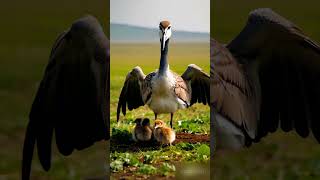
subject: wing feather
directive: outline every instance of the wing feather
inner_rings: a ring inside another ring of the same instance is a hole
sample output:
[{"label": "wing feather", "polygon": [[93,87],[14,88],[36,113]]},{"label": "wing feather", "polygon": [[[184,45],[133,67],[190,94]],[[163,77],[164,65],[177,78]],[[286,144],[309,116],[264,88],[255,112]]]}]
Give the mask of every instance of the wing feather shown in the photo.
[{"label": "wing feather", "polygon": [[55,132],[57,145],[60,152],[65,155],[71,154],[74,149],[82,149],[88,147],[97,141],[109,138],[109,116],[108,97],[107,92],[109,88],[109,43],[98,21],[93,16],[87,16],[75,22],[69,31],[62,33],[57,39],[53,46],[48,64],[31,109],[28,126],[25,139],[23,152],[22,179],[29,179],[34,143],[37,143],[38,153],[41,164],[45,170],[49,170],[51,159],[51,144],[53,132]]},{"label": "wing feather", "polygon": [[173,74],[175,75],[175,80],[176,82],[174,87],[174,91],[178,98],[185,102],[187,107],[188,106],[190,105],[190,95],[191,95],[188,87],[187,82],[183,81],[185,80],[177,74]]},{"label": "wing feather", "polygon": [[[123,115],[126,115],[126,105],[130,111],[144,105],[145,104],[143,98],[142,86],[146,86],[145,82],[144,81],[146,77],[143,72],[141,68],[137,65],[132,71],[127,74],[125,82],[120,94],[120,95],[117,108],[117,121],[119,120],[120,116],[120,110],[122,110]],[[146,89],[150,89],[152,87],[143,87]]]},{"label": "wing feather", "polygon": [[194,64],[190,64],[185,71],[182,76],[181,76],[183,80],[187,82],[191,89],[191,100],[190,105],[191,105],[198,102],[199,103],[203,103],[205,106],[210,100],[210,93],[209,95],[210,89],[210,76],[201,69],[201,68]]},{"label": "wing feather", "polygon": [[320,128],[318,108],[320,105],[320,84],[317,83],[320,76],[320,47],[308,37],[294,24],[269,9],[259,9],[250,13],[247,24],[237,37],[233,40],[225,47],[212,40],[211,45],[213,52],[211,59],[213,79],[211,82],[213,95],[211,102],[217,110],[235,124],[243,128],[253,141],[258,141],[270,132],[276,131],[279,126],[285,131],[295,130],[302,137],[308,137],[310,129],[317,140],[320,141]]}]

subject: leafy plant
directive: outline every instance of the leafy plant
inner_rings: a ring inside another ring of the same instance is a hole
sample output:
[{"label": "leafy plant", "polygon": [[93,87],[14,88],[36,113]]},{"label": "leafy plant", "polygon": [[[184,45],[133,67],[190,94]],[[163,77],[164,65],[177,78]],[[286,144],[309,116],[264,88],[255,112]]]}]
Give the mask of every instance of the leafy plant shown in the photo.
[{"label": "leafy plant", "polygon": [[154,174],[158,171],[157,170],[154,166],[147,164],[143,164],[139,167],[138,172],[138,173],[145,174],[149,175]]},{"label": "leafy plant", "polygon": [[202,160],[209,160],[210,156],[210,147],[208,145],[204,144],[203,144],[197,148],[197,154],[199,159]]},{"label": "leafy plant", "polygon": [[133,154],[127,153],[120,153],[114,152],[116,153],[111,153],[111,158],[112,162],[110,163],[110,167],[113,172],[115,172],[123,170],[124,167],[131,166],[137,167],[138,166],[141,164],[137,158]]},{"label": "leafy plant", "polygon": [[147,153],[149,154],[145,154],[143,160],[144,158],[144,163],[147,164],[153,163],[154,157],[155,156],[151,153]]},{"label": "leafy plant", "polygon": [[[207,133],[205,122],[203,119],[199,118],[194,118],[196,119],[188,120],[182,120],[178,121],[178,125],[179,131],[187,133],[192,133],[190,134],[199,133]],[[209,122],[208,123],[209,125]]]},{"label": "leafy plant", "polygon": [[163,163],[161,167],[160,167],[158,171],[161,172],[159,173],[165,176],[167,176],[171,173],[176,171],[176,169],[174,165],[173,164],[169,165],[171,164],[164,162],[166,163]]},{"label": "leafy plant", "polygon": [[120,160],[115,160],[111,162],[110,165],[111,171],[114,172],[122,171],[123,169],[123,162]]},{"label": "leafy plant", "polygon": [[184,150],[189,151],[194,149],[195,147],[195,145],[190,143],[180,143],[176,145],[176,147],[181,149]]},{"label": "leafy plant", "polygon": [[132,141],[132,136],[130,132],[128,130],[124,129],[112,128],[112,137],[111,137],[112,139],[121,141],[122,144],[130,144]]},{"label": "leafy plant", "polygon": [[123,157],[122,155],[122,160],[124,161],[124,165],[127,166],[138,166],[140,162],[139,161],[136,157],[129,153],[124,153]]}]

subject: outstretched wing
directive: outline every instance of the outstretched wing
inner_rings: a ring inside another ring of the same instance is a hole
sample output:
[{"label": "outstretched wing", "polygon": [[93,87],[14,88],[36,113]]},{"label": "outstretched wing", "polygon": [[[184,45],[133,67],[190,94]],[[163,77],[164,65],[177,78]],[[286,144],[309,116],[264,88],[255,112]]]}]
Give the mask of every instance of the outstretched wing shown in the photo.
[{"label": "outstretched wing", "polygon": [[[132,71],[127,74],[126,79],[119,98],[117,109],[117,121],[119,120],[120,116],[120,111],[122,111],[123,115],[126,115],[126,108],[128,107],[129,110],[132,110],[144,105],[147,100],[145,97],[151,95],[151,83],[149,83],[152,77],[149,75],[146,77],[142,70],[139,66],[136,66]],[[148,83],[143,81],[148,80]],[[148,95],[145,94],[147,93]]]},{"label": "outstretched wing", "polygon": [[[235,59],[229,60],[213,57],[214,71],[216,82],[221,81],[219,85],[224,87],[231,97],[235,98],[235,102],[239,101],[239,105],[233,106],[231,100],[226,101],[226,96],[218,97],[216,102],[218,111],[225,115],[236,124],[240,126],[245,124],[250,128],[245,129],[247,133],[253,141],[258,141],[268,133],[276,131],[279,125],[285,131],[295,130],[301,136],[306,138],[309,134],[311,129],[316,139],[320,142],[320,125],[318,109],[320,105],[320,83],[318,83],[320,76],[320,47],[308,37],[294,24],[269,9],[259,9],[251,12],[246,26],[241,32],[227,47]],[[217,91],[214,87],[212,91]],[[242,118],[246,116],[250,118]],[[238,112],[233,114],[233,111]]]},{"label": "outstretched wing", "polygon": [[191,98],[190,105],[191,105],[198,102],[198,103],[202,103],[205,105],[210,102],[210,76],[204,72],[201,68],[194,64],[190,64],[186,70],[181,77],[183,78],[183,80],[187,82],[191,88]]},{"label": "outstretched wing", "polygon": [[51,162],[51,145],[53,132],[55,132],[56,143],[60,152],[64,155],[70,155],[74,149],[80,150],[90,146],[97,141],[109,139],[109,61],[109,42],[103,32],[102,28],[96,19],[92,16],[88,16],[77,21],[73,24],[69,31],[61,34],[55,42],[51,52],[50,59],[41,82],[30,112],[29,121],[26,133],[23,152],[22,179],[29,179],[33,153],[35,143],[37,144],[38,154],[41,164],[45,170],[49,170]]},{"label": "outstretched wing", "polygon": [[211,60],[210,58],[211,64],[210,73],[211,77],[210,82],[211,90],[210,103],[221,115],[225,116],[228,120],[239,128],[243,129],[254,138],[256,134],[256,128],[258,110],[256,109],[259,105],[256,104],[255,101],[257,97],[254,90],[250,88],[248,78],[246,75],[243,65],[239,64],[238,62],[226,47],[213,39],[211,39]]}]

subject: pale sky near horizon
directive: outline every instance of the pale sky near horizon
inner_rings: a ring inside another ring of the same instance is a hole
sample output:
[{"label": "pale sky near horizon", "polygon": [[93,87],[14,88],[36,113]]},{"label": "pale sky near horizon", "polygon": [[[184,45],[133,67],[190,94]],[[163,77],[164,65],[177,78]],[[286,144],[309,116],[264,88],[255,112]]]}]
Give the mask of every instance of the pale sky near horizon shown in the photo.
[{"label": "pale sky near horizon", "polygon": [[178,30],[201,32],[210,32],[210,0],[143,0],[110,0],[110,23],[118,23],[153,28],[158,28],[159,22],[162,20],[168,20],[172,23],[172,28]]}]

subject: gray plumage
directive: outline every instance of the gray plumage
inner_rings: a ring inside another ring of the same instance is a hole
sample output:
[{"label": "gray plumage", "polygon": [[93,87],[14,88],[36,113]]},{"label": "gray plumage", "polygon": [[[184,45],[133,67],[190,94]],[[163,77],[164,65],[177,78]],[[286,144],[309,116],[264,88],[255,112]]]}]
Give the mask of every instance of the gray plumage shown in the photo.
[{"label": "gray plumage", "polygon": [[[211,42],[211,68],[210,73],[213,78],[211,78],[211,97],[210,102],[216,115],[212,117],[217,127],[217,145],[222,144],[227,144],[227,141],[237,141],[232,148],[238,148],[256,142],[269,133],[276,131],[279,125],[285,132],[294,130],[302,137],[307,137],[311,131],[316,139],[320,141],[320,125],[318,109],[320,106],[320,84],[318,83],[320,76],[320,49],[319,45],[304,34],[301,29],[286,19],[277,14],[270,9],[257,9],[250,13],[247,24],[237,37],[225,46],[212,39]],[[226,136],[228,140],[218,139]]]},{"label": "gray plumage", "polygon": [[110,60],[109,51],[109,41],[105,36],[99,23],[93,16],[88,16],[74,22],[69,30],[61,34],[54,43],[44,75],[33,103],[29,117],[30,120],[27,129],[24,144],[23,152],[22,179],[29,179],[34,147],[36,142],[38,154],[42,166],[47,172],[50,168],[51,162],[51,145],[53,133],[55,133],[56,142],[59,152],[65,155],[70,155],[74,149],[80,150],[88,147],[97,141],[109,139],[109,64]]}]

